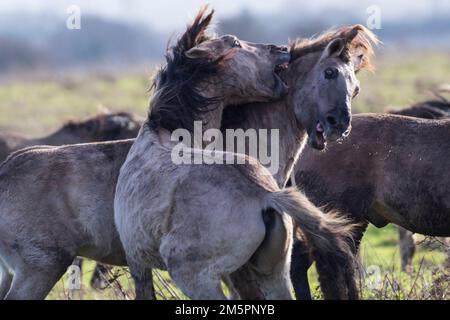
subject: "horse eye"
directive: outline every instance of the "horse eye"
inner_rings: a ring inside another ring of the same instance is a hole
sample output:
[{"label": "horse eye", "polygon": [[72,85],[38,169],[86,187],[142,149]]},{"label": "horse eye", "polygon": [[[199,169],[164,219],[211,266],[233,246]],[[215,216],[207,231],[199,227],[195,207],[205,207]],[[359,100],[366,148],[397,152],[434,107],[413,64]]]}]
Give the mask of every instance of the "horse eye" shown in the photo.
[{"label": "horse eye", "polygon": [[233,47],[241,48],[241,44],[239,40],[235,39],[233,43]]},{"label": "horse eye", "polygon": [[333,79],[337,78],[338,74],[338,70],[334,68],[327,68],[324,72],[326,80],[327,79]]}]

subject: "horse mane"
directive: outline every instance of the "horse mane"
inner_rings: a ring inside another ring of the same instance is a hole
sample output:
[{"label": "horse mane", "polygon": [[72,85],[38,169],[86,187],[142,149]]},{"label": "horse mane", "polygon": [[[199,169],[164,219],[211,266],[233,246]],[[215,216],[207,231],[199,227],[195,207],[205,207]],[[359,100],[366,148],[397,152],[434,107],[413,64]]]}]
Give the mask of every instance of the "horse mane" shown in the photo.
[{"label": "horse mane", "polygon": [[118,112],[116,113],[111,113],[105,114],[101,113],[93,117],[83,120],[69,120],[62,126],[61,130],[72,130],[72,131],[89,128],[99,128],[106,118],[111,118],[116,117],[125,118],[132,122],[137,122],[132,114],[127,112]]},{"label": "horse mane", "polygon": [[214,36],[210,35],[206,32],[215,11],[213,10],[206,14],[207,6],[204,6],[199,12],[191,25],[189,25],[184,33],[173,46],[167,48],[166,56],[166,63],[157,73],[152,87],[155,91],[150,104],[150,110],[146,124],[152,129],[163,128],[172,131],[178,128],[184,128],[192,131],[193,127],[194,121],[200,119],[202,113],[211,111],[210,106],[222,100],[221,96],[209,98],[203,96],[198,88],[199,83],[209,77],[218,74],[219,64],[224,59],[219,59],[213,60],[207,57],[203,58],[191,58],[186,55],[187,51],[205,41],[214,39]]},{"label": "horse mane", "polygon": [[448,100],[437,92],[434,92],[437,98],[416,103],[410,107],[398,110],[388,112],[392,114],[408,116],[427,119],[442,119],[450,117],[450,101]]},{"label": "horse mane", "polygon": [[353,54],[362,54],[362,60],[360,69],[373,69],[372,60],[374,53],[373,45],[378,45],[380,42],[374,33],[373,33],[362,25],[354,25],[352,26],[347,26],[332,30],[329,30],[314,38],[298,38],[290,43],[291,62],[306,55],[312,53],[323,51],[330,42],[335,39],[342,38],[346,43],[346,50],[343,50],[341,57],[347,63]]}]

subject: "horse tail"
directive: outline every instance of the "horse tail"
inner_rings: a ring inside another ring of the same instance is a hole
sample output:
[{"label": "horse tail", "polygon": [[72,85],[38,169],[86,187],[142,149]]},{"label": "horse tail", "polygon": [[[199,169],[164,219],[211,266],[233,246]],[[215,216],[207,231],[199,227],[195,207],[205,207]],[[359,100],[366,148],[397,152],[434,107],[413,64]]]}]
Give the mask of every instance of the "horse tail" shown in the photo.
[{"label": "horse tail", "polygon": [[267,206],[274,209],[279,212],[283,212],[291,216],[296,222],[298,226],[304,234],[308,242],[312,247],[312,254],[315,261],[319,276],[319,280],[325,299],[358,299],[358,294],[355,276],[355,258],[351,248],[350,242],[356,225],[351,223],[349,220],[335,213],[329,213],[325,214],[318,208],[311,203],[304,195],[294,188],[289,188],[268,194]]}]

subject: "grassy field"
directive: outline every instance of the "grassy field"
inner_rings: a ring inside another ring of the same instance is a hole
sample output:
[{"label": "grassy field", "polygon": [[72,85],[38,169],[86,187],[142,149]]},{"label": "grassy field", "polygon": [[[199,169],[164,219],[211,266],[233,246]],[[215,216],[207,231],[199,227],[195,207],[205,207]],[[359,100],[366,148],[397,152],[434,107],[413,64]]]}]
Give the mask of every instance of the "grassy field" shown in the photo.
[{"label": "grassy field", "polygon": [[[150,71],[145,70],[141,72],[129,72],[118,74],[71,75],[20,77],[12,79],[3,79],[0,83],[0,128],[35,135],[43,135],[59,127],[64,121],[88,117],[97,113],[99,107],[106,107],[115,111],[132,111],[142,116],[146,114],[149,95]],[[399,266],[400,262],[396,233],[393,226],[380,229],[370,228],[362,243],[361,257],[363,269],[378,272],[381,280],[379,287],[369,283],[376,275],[360,280],[364,299],[432,299],[445,298],[448,293],[449,275],[438,269],[445,259],[442,248],[428,243],[420,246],[414,261],[414,272],[410,274],[402,273]],[[450,53],[429,53],[425,54],[404,56],[388,55],[378,57],[376,73],[372,74],[365,72],[360,75],[361,85],[361,94],[354,103],[354,112],[380,112],[391,106],[398,108],[430,97],[426,92],[450,81]],[[88,282],[94,266],[93,261],[85,261],[82,290],[72,291],[67,289],[67,279],[61,280],[51,293],[48,299],[101,299],[106,298],[123,299],[132,298],[131,282],[127,270],[116,268],[113,273],[119,278],[106,290],[98,291],[90,289]],[[164,286],[168,278],[166,273],[156,273],[157,285],[164,294],[159,298],[183,296],[178,292],[169,292]],[[311,270],[313,294],[317,298],[321,297],[317,282],[315,271]]]},{"label": "grassy field", "polygon": [[[414,270],[410,274],[400,271],[400,263],[399,250],[397,244],[397,234],[394,226],[388,226],[382,229],[370,227],[363,240],[360,255],[362,269],[367,273],[360,277],[359,285],[363,299],[448,299],[450,295],[450,277],[449,270],[442,269],[445,258],[444,246],[433,240],[424,241],[424,237],[418,237],[419,245],[414,260]],[[69,281],[67,275],[58,283],[47,299],[133,299],[133,288],[131,279],[127,270],[123,268],[115,268],[106,276],[115,280],[104,290],[96,290],[91,288],[89,284],[95,265],[94,261],[85,261],[83,267],[83,278],[81,290],[68,290]],[[185,299],[184,295],[175,287],[166,272],[156,271],[154,275],[155,288],[159,299]],[[315,299],[321,299],[322,295],[319,286],[315,267],[309,270],[310,275],[312,292]]]}]

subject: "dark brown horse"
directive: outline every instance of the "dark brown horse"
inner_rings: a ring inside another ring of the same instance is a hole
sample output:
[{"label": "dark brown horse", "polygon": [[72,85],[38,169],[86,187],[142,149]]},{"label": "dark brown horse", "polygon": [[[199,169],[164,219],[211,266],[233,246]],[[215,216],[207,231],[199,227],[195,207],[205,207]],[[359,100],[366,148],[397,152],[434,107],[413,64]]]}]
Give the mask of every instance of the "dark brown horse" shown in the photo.
[{"label": "dark brown horse", "polygon": [[57,131],[47,136],[39,138],[31,138],[22,134],[10,132],[0,132],[0,163],[12,152],[26,147],[38,145],[47,145],[56,146],[72,144],[128,139],[136,137],[141,125],[141,121],[137,120],[132,114],[123,112],[111,113],[101,114],[83,121],[69,121]]},{"label": "dark brown horse", "polygon": [[438,93],[436,93],[437,99],[429,100],[421,102],[415,104],[410,107],[399,110],[393,111],[389,111],[390,114],[394,114],[426,119],[441,119],[446,118],[450,116],[450,102],[446,98],[442,96]]},{"label": "dark brown horse", "polygon": [[[450,102],[436,91],[436,95],[438,99],[421,102],[407,108],[395,111],[391,111],[388,113],[394,114],[414,117],[428,119],[442,119],[450,117]],[[403,271],[410,272],[412,271],[412,262],[416,249],[413,233],[401,227],[397,227],[399,236],[399,245],[401,261],[401,268]],[[450,261],[450,255],[448,255],[448,261]]]},{"label": "dark brown horse", "polygon": [[[380,228],[390,223],[394,223],[413,232],[434,236],[450,236],[450,230],[450,163],[449,159],[450,155],[450,120],[427,120],[395,115],[371,114],[355,115],[352,124],[353,128],[350,137],[341,144],[330,145],[326,152],[319,152],[307,147],[296,165],[295,184],[317,205],[337,209],[347,214],[353,221],[358,222],[361,226],[355,238],[354,249],[356,253],[367,225],[371,223]],[[304,292],[305,288],[309,288],[305,275],[311,263],[305,263],[310,255],[303,241],[297,241],[294,247],[291,272],[296,292]],[[416,105],[413,112],[417,112],[420,108]],[[434,103],[426,103],[427,108]]]}]

